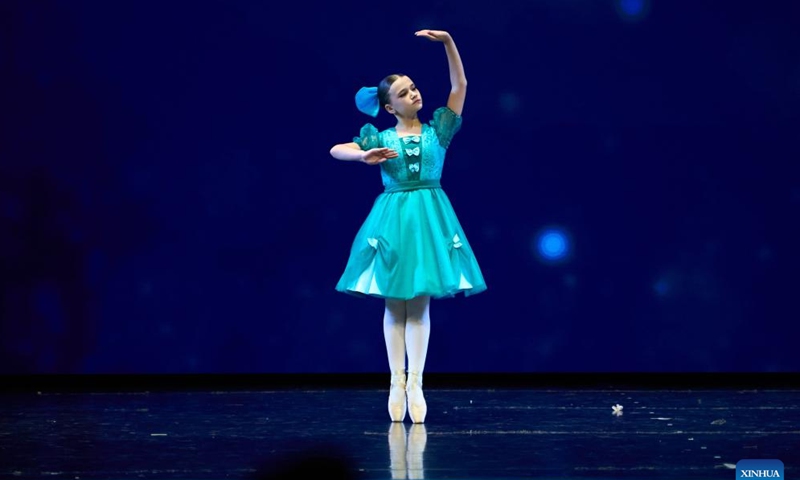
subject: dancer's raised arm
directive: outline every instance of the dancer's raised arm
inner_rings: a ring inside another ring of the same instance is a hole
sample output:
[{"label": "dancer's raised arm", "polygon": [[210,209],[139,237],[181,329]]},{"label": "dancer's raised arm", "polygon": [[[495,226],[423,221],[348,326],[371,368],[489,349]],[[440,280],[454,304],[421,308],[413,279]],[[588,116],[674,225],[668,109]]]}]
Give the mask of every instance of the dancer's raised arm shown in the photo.
[{"label": "dancer's raised arm", "polygon": [[415,35],[434,41],[442,42],[444,44],[448,62],[451,86],[451,90],[448,99],[447,106],[458,115],[462,114],[466,96],[467,82],[462,61],[454,41],[449,33],[445,31],[433,30],[421,30],[415,33]]}]

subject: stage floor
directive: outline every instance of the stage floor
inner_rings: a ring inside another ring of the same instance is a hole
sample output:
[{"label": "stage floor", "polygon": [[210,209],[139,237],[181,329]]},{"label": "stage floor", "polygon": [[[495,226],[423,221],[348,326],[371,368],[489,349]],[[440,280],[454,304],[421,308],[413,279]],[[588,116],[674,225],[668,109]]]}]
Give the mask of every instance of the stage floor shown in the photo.
[{"label": "stage floor", "polygon": [[[386,406],[388,388],[335,388],[234,391],[7,393],[0,396],[0,477],[12,479],[43,478],[77,480],[100,479],[183,479],[296,478],[277,474],[290,471],[296,461],[304,464],[311,478],[428,479],[609,478],[734,479],[736,462],[747,458],[783,460],[786,479],[800,476],[800,390],[658,390],[495,388],[425,388],[429,409],[425,425],[390,422]],[[336,476],[338,460],[345,462],[343,476]],[[621,416],[612,412],[614,405],[622,405]]]}]

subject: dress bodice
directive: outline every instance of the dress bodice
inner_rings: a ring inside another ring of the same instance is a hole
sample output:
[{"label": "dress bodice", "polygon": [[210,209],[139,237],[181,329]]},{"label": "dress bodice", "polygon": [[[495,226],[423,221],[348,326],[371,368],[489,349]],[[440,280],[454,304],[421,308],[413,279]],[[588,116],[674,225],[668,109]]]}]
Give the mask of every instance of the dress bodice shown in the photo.
[{"label": "dress bodice", "polygon": [[446,106],[436,109],[430,122],[422,125],[421,134],[400,136],[394,127],[379,132],[374,125],[367,123],[362,127],[359,135],[352,140],[365,151],[374,148],[390,148],[398,152],[398,157],[390,159],[380,164],[383,184],[386,188],[409,182],[437,180],[441,178],[447,149],[453,137],[461,128],[462,118]]}]

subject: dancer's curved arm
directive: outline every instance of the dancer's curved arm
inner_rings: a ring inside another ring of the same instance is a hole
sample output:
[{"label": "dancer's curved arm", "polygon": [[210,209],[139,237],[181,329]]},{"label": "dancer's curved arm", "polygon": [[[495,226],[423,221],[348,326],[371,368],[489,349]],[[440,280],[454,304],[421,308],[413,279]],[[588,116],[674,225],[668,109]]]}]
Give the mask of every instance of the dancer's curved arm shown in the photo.
[{"label": "dancer's curved arm", "polygon": [[360,161],[372,165],[381,163],[387,160],[398,156],[397,152],[389,148],[375,148],[365,151],[363,151],[358,143],[352,142],[339,144],[333,146],[330,151],[331,156],[339,160],[346,161]]},{"label": "dancer's curved arm", "polygon": [[448,99],[447,106],[458,115],[462,114],[465,101],[467,86],[467,81],[462,61],[459,52],[451,35],[447,31],[429,30],[420,30],[414,34],[434,41],[438,41],[444,44],[448,62],[451,86],[451,90]]}]

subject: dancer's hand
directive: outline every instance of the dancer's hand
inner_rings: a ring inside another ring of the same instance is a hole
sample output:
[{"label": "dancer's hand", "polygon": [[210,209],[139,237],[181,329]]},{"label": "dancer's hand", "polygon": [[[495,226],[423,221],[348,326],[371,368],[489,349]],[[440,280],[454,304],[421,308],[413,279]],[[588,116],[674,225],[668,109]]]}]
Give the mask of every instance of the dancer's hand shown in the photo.
[{"label": "dancer's hand", "polygon": [[446,43],[452,40],[452,38],[449,33],[445,31],[424,29],[419,31],[415,32],[415,36],[426,38],[432,41],[436,41]]},{"label": "dancer's hand", "polygon": [[388,148],[374,148],[363,152],[362,157],[362,162],[372,165],[378,164],[383,162],[389,159],[399,157],[396,151],[392,149]]}]

